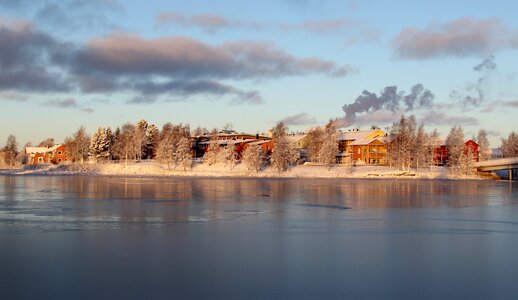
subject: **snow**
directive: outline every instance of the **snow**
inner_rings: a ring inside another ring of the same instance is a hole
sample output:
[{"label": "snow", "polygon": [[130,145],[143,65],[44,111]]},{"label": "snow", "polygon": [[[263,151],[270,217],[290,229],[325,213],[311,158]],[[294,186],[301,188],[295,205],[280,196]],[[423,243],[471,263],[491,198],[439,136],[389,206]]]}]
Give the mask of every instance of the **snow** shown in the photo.
[{"label": "snow", "polygon": [[168,169],[167,165],[154,161],[145,161],[133,163],[124,163],[84,164],[55,165],[49,164],[29,166],[13,170],[0,170],[0,175],[95,175],[118,176],[177,176],[200,177],[268,177],[299,178],[402,178],[429,179],[479,179],[476,175],[469,177],[451,175],[447,167],[434,167],[430,170],[424,169],[418,172],[412,171],[400,171],[384,166],[363,166],[353,167],[342,165],[337,165],[330,168],[316,164],[308,164],[296,166],[283,173],[279,173],[270,168],[257,172],[248,170],[244,164],[235,165],[219,163],[209,166],[205,164],[196,164],[191,170],[183,171],[182,167]]}]

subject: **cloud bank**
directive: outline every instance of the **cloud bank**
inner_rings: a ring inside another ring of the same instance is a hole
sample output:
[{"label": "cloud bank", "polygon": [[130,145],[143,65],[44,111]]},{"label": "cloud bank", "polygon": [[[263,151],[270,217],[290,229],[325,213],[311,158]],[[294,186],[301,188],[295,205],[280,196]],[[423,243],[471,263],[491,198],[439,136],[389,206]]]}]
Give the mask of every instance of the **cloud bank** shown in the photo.
[{"label": "cloud bank", "polygon": [[518,48],[518,30],[507,27],[499,18],[480,19],[480,20],[469,17],[465,17],[440,24],[435,24],[423,29],[412,27],[404,28],[392,41],[392,46],[396,56],[405,59],[425,59],[451,57],[484,56],[509,48]]}]

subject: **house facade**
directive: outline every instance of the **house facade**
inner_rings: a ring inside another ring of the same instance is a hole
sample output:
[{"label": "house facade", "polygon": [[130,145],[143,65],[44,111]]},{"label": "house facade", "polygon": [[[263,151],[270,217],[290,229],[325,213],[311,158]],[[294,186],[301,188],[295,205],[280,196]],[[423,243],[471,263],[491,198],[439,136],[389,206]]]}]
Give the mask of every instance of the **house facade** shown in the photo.
[{"label": "house facade", "polygon": [[49,164],[47,163],[57,164],[64,163],[68,161],[66,154],[66,146],[62,144],[59,144],[52,147],[26,147],[25,151],[28,156],[28,164],[34,165],[41,164]]},{"label": "house facade", "polygon": [[353,130],[345,132],[341,132],[338,137],[338,144],[339,152],[337,155],[337,162],[342,164],[353,163],[378,164],[385,164],[386,160],[387,144],[388,140],[385,133],[379,129],[365,131]]},{"label": "house facade", "polygon": [[[434,150],[434,155],[433,160],[436,165],[446,165],[448,161],[449,156],[448,149],[444,142],[440,143]],[[464,154],[466,155],[471,154],[474,161],[479,161],[479,145],[475,141],[471,140],[467,140],[464,144]]]}]

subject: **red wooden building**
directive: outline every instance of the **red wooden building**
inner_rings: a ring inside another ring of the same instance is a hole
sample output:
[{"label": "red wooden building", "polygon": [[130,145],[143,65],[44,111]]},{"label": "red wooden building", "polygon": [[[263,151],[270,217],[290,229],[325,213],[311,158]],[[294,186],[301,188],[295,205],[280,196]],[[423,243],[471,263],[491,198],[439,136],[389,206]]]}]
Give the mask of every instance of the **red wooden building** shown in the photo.
[{"label": "red wooden building", "polygon": [[[444,143],[434,149],[434,157],[433,159],[436,165],[444,165],[447,163],[449,155],[447,147]],[[479,159],[479,149],[478,151],[479,146],[477,143],[472,140],[469,140],[464,143],[464,155],[469,155],[470,151],[474,161],[478,161]]]}]

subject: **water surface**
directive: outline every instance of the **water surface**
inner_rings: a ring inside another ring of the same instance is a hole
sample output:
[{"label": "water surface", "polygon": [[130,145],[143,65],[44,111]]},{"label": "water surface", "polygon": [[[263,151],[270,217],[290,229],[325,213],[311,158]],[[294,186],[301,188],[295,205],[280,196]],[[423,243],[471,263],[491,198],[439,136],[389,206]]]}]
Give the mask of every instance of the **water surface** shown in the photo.
[{"label": "water surface", "polygon": [[518,293],[518,183],[489,181],[326,179],[284,179],[140,178],[69,176],[0,176],[0,299],[24,298],[85,299],[113,298],[240,299],[256,298],[301,299],[329,298],[342,299],[431,299],[435,298],[514,299]]}]

